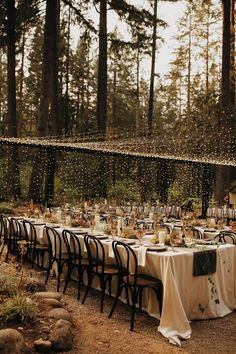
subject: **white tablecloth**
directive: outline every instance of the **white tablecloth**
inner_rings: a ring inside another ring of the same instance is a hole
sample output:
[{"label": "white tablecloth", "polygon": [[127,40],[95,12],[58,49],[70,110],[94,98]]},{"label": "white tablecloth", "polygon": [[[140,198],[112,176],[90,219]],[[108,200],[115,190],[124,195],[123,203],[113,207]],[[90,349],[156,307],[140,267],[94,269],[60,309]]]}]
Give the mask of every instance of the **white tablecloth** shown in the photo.
[{"label": "white tablecloth", "polygon": [[[197,319],[205,319],[223,317],[236,309],[236,247],[232,245],[222,245],[217,248],[217,272],[209,276],[193,276],[193,255],[194,249],[182,249],[178,248],[175,253],[170,250],[163,252],[146,252],[145,262],[145,266],[140,266],[138,271],[161,279],[164,288],[162,313],[160,317],[158,304],[156,298],[155,293],[151,290],[146,289],[143,294],[143,309],[147,311],[150,315],[160,319],[160,323],[158,329],[161,334],[168,338],[170,342],[180,345],[180,338],[187,339],[191,337],[191,330],[190,321]],[[109,250],[111,242],[104,240],[105,249],[108,262],[114,263],[114,259],[112,254]],[[42,240],[42,232],[37,227],[37,236]],[[134,248],[135,252],[139,253],[139,248]],[[57,229],[61,235],[62,229]],[[82,240],[82,236],[78,236]]]}]

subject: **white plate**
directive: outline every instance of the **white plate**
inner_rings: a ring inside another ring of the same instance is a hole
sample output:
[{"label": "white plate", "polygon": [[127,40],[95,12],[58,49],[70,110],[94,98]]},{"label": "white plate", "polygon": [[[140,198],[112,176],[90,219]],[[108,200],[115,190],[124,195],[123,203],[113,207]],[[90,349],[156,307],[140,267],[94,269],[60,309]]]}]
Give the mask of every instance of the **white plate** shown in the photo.
[{"label": "white plate", "polygon": [[167,246],[163,246],[153,245],[155,246],[151,246],[147,248],[147,251],[162,252],[168,250],[168,247]]},{"label": "white plate", "polygon": [[124,239],[120,241],[123,242],[128,245],[134,245],[136,242],[134,240]]},{"label": "white plate", "polygon": [[92,235],[94,236],[100,240],[103,240],[108,239],[108,236],[106,235]]}]

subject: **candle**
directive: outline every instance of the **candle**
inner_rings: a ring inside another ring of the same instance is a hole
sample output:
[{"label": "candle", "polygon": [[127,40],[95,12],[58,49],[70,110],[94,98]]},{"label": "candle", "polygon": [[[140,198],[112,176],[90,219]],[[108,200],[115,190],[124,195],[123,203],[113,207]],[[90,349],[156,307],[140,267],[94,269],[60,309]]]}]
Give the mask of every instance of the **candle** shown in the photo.
[{"label": "candle", "polygon": [[65,220],[65,225],[68,226],[71,224],[71,216],[70,215],[66,215]]},{"label": "candle", "polygon": [[118,228],[117,233],[119,238],[121,236],[122,226],[122,218],[120,217],[118,217],[117,230]]},{"label": "candle", "polygon": [[149,214],[149,219],[152,220],[153,220],[154,214],[155,213],[151,212]]},{"label": "candle", "polygon": [[164,230],[160,230],[158,234],[159,236],[159,244],[163,244],[164,246],[165,242],[166,236],[166,231]]},{"label": "candle", "polygon": [[60,224],[61,220],[62,213],[61,209],[58,209],[56,213],[56,218],[58,223],[59,222]]}]

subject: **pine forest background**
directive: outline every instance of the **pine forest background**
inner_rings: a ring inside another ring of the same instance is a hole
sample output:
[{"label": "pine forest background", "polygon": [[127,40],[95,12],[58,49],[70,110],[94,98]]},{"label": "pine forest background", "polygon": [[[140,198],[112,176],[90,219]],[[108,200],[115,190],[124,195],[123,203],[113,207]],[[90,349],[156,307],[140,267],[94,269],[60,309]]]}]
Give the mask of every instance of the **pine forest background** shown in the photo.
[{"label": "pine forest background", "polygon": [[[234,22],[235,0],[218,0],[164,1],[168,3],[185,3],[185,10],[178,20],[176,33],[174,33],[173,59],[170,63],[168,72],[163,75],[156,74],[156,70],[166,58],[156,61],[157,54],[163,44],[163,30],[167,25],[164,18],[159,18],[157,6],[165,0],[147,0],[136,6],[136,1],[120,0],[3,0],[0,4],[0,135],[11,137],[78,137],[90,140],[107,140],[111,142],[118,136],[137,136],[147,140],[153,137],[160,146],[167,146],[175,151],[176,147],[207,152],[221,151],[226,159],[228,154],[235,155],[235,30]],[[207,174],[208,186],[213,203],[222,204],[225,195],[236,179],[235,167],[219,166],[160,160],[148,160],[126,156],[110,156],[66,151],[62,149],[47,151],[43,149],[1,145],[0,164],[0,200],[33,200],[40,202],[50,199],[56,203],[98,197],[108,197],[120,200],[148,200],[154,198],[164,202],[180,204],[191,197],[197,203],[204,192],[203,175]],[[115,13],[119,16],[119,20],[111,33],[107,27],[107,19]],[[93,21],[92,11],[98,11],[99,24]],[[144,64],[149,66],[149,78],[143,71]]]}]

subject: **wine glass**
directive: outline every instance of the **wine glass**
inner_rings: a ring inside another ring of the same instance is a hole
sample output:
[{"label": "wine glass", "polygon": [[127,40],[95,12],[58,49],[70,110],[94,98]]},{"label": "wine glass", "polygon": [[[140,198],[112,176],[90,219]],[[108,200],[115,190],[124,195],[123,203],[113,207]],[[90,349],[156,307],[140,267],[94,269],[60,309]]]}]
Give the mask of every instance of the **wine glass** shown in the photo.
[{"label": "wine glass", "polygon": [[111,225],[111,234],[113,241],[117,233],[117,227],[116,223],[112,222]]},{"label": "wine glass", "polygon": [[91,232],[91,234],[93,234],[95,226],[95,220],[94,216],[91,216],[90,218],[89,225]]},{"label": "wine glass", "polygon": [[173,230],[170,234],[170,244],[172,248],[172,251],[174,252],[177,251],[173,248],[176,246],[178,246],[180,238],[180,236],[179,232]]},{"label": "wine glass", "polygon": [[142,245],[143,243],[144,232],[143,228],[138,228],[136,231],[136,235],[138,239],[140,244]]}]

